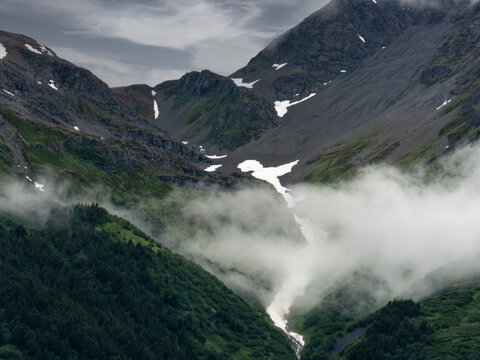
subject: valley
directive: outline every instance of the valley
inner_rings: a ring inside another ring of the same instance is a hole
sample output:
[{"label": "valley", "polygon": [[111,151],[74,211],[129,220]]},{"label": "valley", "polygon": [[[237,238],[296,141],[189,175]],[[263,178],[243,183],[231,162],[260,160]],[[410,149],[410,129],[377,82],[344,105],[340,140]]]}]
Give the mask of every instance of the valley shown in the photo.
[{"label": "valley", "polygon": [[226,77],[205,69],[151,86],[144,83],[112,88],[91,72],[59,57],[54,49],[27,36],[0,30],[0,359],[279,359],[475,359],[479,356],[480,322],[478,311],[480,268],[479,224],[480,135],[480,4],[461,0],[440,0],[421,5],[393,0],[333,0],[270,43],[241,68]]}]

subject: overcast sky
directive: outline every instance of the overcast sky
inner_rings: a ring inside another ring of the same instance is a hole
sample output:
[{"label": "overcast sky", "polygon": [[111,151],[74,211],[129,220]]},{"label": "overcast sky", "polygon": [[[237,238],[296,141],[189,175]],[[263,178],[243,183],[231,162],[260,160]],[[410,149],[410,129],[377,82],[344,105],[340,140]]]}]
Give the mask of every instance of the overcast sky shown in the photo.
[{"label": "overcast sky", "polygon": [[193,70],[208,69],[226,76],[244,65],[274,38],[299,22],[311,13],[322,7],[326,0],[0,0],[0,29],[28,35],[52,48],[60,56],[78,65],[89,69],[111,86],[117,86],[141,83],[155,85],[165,80],[177,78],[186,72]]}]

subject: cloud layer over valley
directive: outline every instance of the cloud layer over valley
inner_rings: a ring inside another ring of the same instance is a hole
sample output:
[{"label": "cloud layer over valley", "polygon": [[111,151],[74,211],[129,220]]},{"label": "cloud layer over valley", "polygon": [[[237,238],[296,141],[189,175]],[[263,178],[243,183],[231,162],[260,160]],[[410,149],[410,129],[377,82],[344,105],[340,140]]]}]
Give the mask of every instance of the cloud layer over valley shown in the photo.
[{"label": "cloud layer over valley", "polygon": [[[379,280],[376,287],[367,286],[382,301],[402,293],[430,273],[441,267],[457,261],[463,262],[467,259],[478,270],[478,263],[475,259],[480,253],[480,147],[466,147],[444,159],[427,172],[419,171],[407,174],[389,166],[377,166],[364,169],[353,180],[333,186],[316,186],[301,184],[293,187],[291,194],[296,199],[296,207],[289,209],[284,199],[268,185],[232,191],[224,191],[217,189],[203,189],[194,198],[173,193],[167,201],[183,202],[181,222],[160,236],[159,240],[190,257],[218,276],[235,290],[267,307],[281,290],[287,307],[282,310],[287,314],[293,299],[301,299],[303,305],[313,306],[337,283],[359,272],[367,272]],[[30,219],[33,213],[47,214],[50,205],[74,203],[63,191],[53,190],[52,182],[44,178],[45,192],[39,192],[27,182],[22,185],[11,183],[1,185],[1,209]],[[120,209],[108,203],[103,203],[109,210],[134,222],[146,231],[150,230],[140,211]],[[293,216],[303,218],[309,225],[314,242],[306,242]],[[97,197],[93,196],[81,202],[92,202]],[[417,295],[425,290],[417,288]],[[462,271],[472,270],[466,266]]]}]

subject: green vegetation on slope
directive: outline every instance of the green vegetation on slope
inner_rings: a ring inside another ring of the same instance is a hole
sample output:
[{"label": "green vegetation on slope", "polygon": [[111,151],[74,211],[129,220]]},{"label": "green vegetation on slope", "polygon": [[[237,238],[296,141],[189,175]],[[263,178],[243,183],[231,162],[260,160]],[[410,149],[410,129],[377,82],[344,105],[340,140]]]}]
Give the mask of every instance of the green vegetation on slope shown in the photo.
[{"label": "green vegetation on slope", "polygon": [[315,169],[305,178],[315,183],[330,184],[353,177],[361,165],[376,164],[385,160],[389,154],[393,152],[399,145],[398,141],[391,143],[380,144],[374,147],[374,135],[363,137],[356,141],[349,143],[339,143],[328,148],[311,159],[307,161],[307,165],[316,164]]},{"label": "green vegetation on slope", "polygon": [[419,304],[414,303],[410,300],[390,302],[387,306],[356,324],[360,326],[371,324],[365,334],[346,348],[335,358],[350,360],[400,359],[404,360],[423,359],[433,360],[464,359],[480,359],[480,284],[473,284],[448,288]]},{"label": "green vegetation on slope", "polygon": [[333,183],[339,180],[351,177],[355,172],[356,167],[353,161],[354,157],[368,146],[370,142],[366,140],[360,140],[352,144],[340,144],[325,151],[308,161],[307,164],[319,163],[313,171],[307,178],[308,179],[315,183]]},{"label": "green vegetation on slope", "polygon": [[336,339],[356,327],[356,322],[380,307],[384,302],[375,298],[369,289],[376,288],[384,285],[379,278],[367,271],[359,271],[354,274],[331,289],[323,299],[314,308],[304,315],[300,316],[294,320],[294,325],[305,337],[306,345],[302,352],[302,360],[316,360],[329,359],[329,354],[335,348]]},{"label": "green vegetation on slope", "polygon": [[44,174],[60,180],[69,180],[71,185],[87,190],[99,186],[105,187],[112,195],[115,202],[122,204],[127,204],[137,202],[139,197],[147,198],[152,196],[161,198],[170,192],[172,187],[161,178],[180,177],[180,173],[161,171],[146,163],[141,163],[136,159],[127,160],[128,153],[135,149],[135,144],[112,143],[93,138],[77,132],[67,130],[57,126],[38,124],[21,119],[8,110],[0,107],[0,112],[18,131],[27,144],[22,150],[24,158],[30,163],[32,169],[37,175]]},{"label": "green vegetation on slope", "polygon": [[53,209],[49,219],[42,228],[30,229],[4,217],[0,217],[0,265],[3,273],[0,279],[0,358],[18,359],[22,356],[26,359],[266,359],[295,359],[294,354],[282,333],[271,326],[265,314],[257,312],[204,270],[163,248],[127,222],[112,216],[98,206],[77,206],[71,209]]}]

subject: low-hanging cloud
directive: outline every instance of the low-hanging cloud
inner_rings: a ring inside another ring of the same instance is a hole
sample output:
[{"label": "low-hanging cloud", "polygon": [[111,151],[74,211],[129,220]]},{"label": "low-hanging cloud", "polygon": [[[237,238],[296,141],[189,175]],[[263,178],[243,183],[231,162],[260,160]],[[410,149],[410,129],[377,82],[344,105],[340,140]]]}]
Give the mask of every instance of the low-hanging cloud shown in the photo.
[{"label": "low-hanging cloud", "polygon": [[[274,302],[285,316],[297,297],[311,298],[305,302],[314,305],[337,283],[355,273],[366,271],[378,278],[378,287],[369,289],[382,300],[401,294],[433,271],[449,264],[474,258],[480,254],[480,147],[468,147],[445,159],[425,173],[420,170],[407,174],[387,165],[364,168],[355,179],[333,186],[317,186],[302,184],[292,187],[292,194],[297,200],[294,209],[288,209],[282,198],[268,189],[247,189],[234,192],[217,192],[209,197],[187,203],[184,208],[185,216],[190,217],[197,231],[195,235],[183,240],[182,249],[197,256],[197,262],[206,259],[220,265],[223,270],[215,273],[228,283],[231,268],[237,275],[230,286],[240,292],[257,290],[259,300],[267,307]],[[314,241],[307,242],[300,232],[294,216],[307,222]],[[424,289],[418,289],[408,296],[419,295]],[[478,267],[477,260],[469,263]]]},{"label": "low-hanging cloud", "polygon": [[[350,181],[331,186],[316,186],[304,184],[293,186],[291,194],[295,199],[295,207],[289,209],[283,198],[267,184],[233,191],[203,188],[195,198],[175,193],[169,198],[182,206],[181,217],[177,225],[156,236],[159,240],[197,262],[221,279],[240,294],[256,301],[283,319],[300,298],[302,306],[314,306],[337,284],[362,272],[374,275],[379,281],[367,284],[370,292],[382,301],[408,291],[408,296],[419,297],[447,283],[435,279],[436,283],[418,283],[427,275],[442,267],[442,278],[453,279],[479,270],[480,238],[480,146],[465,148],[443,159],[428,171],[402,172],[394,167],[384,166],[367,167]],[[50,186],[49,179],[45,179],[45,193],[40,192],[27,181],[23,184],[3,182],[0,186],[0,211],[7,211],[26,221],[38,214],[45,218],[51,206],[100,201],[110,211],[131,221],[150,234],[155,234],[140,210],[119,208],[104,200],[109,198],[99,187],[86,198],[73,198],[64,190],[69,186]],[[302,234],[299,222],[308,227],[308,242]]]}]

